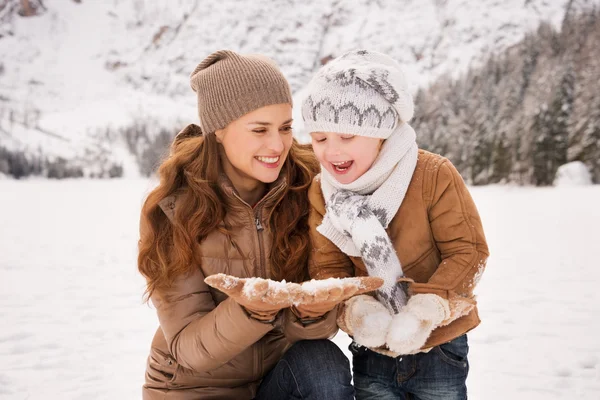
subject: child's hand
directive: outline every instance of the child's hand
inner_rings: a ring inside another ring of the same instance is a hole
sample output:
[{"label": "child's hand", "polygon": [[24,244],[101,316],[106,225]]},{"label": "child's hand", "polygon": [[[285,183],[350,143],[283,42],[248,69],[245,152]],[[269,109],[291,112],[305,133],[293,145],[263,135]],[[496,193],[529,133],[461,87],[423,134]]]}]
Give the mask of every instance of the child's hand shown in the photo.
[{"label": "child's hand", "polygon": [[289,307],[293,304],[295,298],[299,297],[300,285],[296,283],[277,282],[269,279],[255,278],[240,278],[220,273],[205,278],[205,282],[210,286],[223,292],[242,306],[250,313],[253,318],[263,321],[271,321],[281,309]]},{"label": "child's hand", "polygon": [[352,336],[355,342],[361,345],[372,348],[377,348],[383,346],[386,342],[386,338],[392,317],[386,307],[373,297],[369,295],[359,295],[353,297],[346,301],[340,309],[337,320],[338,325],[343,331]]},{"label": "child's hand", "polygon": [[450,312],[448,301],[441,297],[434,294],[416,294],[411,297],[405,307],[397,314],[393,318],[388,332],[386,341],[389,349],[399,354],[411,354],[417,351],[423,347],[432,331],[445,320],[450,317]]}]

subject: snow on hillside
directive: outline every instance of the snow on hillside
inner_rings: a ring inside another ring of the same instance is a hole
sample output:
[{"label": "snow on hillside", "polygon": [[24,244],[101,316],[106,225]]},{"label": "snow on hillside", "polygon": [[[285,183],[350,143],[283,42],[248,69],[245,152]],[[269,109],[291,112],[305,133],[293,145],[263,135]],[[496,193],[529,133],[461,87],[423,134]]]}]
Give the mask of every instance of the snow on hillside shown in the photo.
[{"label": "snow on hillside", "polygon": [[298,2],[283,0],[243,2],[239,0],[207,1],[161,0],[73,1],[45,1],[47,10],[39,16],[24,18],[15,16],[0,29],[0,146],[75,158],[106,141],[98,131],[113,130],[150,118],[156,130],[196,121],[195,97],[189,86],[188,75],[197,63],[214,49],[229,48],[246,53],[264,53],[276,59],[296,91],[304,86],[321,63],[350,49],[359,47],[382,51],[398,59],[405,66],[414,90],[445,72],[461,73],[469,65],[516,42],[543,20],[559,25],[567,9],[576,10],[598,2],[594,0],[425,0],[384,1],[380,0],[309,0]]}]

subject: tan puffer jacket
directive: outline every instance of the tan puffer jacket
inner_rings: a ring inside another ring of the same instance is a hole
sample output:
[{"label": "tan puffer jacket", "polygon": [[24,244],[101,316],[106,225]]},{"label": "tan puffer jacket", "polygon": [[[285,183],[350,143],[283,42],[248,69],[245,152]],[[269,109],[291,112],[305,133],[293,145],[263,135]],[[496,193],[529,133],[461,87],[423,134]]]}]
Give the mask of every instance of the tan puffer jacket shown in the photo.
[{"label": "tan puffer jacket", "polygon": [[[475,328],[480,322],[473,292],[485,268],[489,252],[479,214],[470,194],[461,176],[449,160],[439,155],[420,150],[417,165],[400,208],[388,227],[387,232],[394,246],[406,277],[415,282],[409,286],[412,293],[433,293],[449,300],[453,321],[434,330],[423,348],[429,348],[445,343]],[[309,190],[309,198],[312,207],[309,222],[313,247],[310,264],[310,277],[318,279],[367,275],[366,267],[360,257],[349,257],[315,229],[321,224],[326,209],[319,181],[316,177]]]},{"label": "tan puffer jacket", "polygon": [[[270,266],[269,257],[273,232],[269,229],[268,221],[285,188],[285,179],[281,178],[272,185],[268,194],[253,208],[241,199],[224,174],[218,182],[225,197],[227,213],[221,226],[233,233],[228,236],[216,230],[197,246],[202,262],[191,276],[179,279],[169,292],[162,294],[162,300],[155,296],[151,299],[157,311],[160,324],[152,343],[143,390],[143,399],[252,399],[263,376],[275,365],[292,343],[302,339],[320,339],[332,337],[337,331],[335,312],[330,312],[323,320],[307,325],[301,324],[289,309],[283,310],[273,324],[259,322],[249,317],[242,307],[222,293],[206,285],[203,278],[219,272],[241,277],[269,277]],[[169,218],[173,218],[177,200],[172,197],[162,201],[160,205]]]}]

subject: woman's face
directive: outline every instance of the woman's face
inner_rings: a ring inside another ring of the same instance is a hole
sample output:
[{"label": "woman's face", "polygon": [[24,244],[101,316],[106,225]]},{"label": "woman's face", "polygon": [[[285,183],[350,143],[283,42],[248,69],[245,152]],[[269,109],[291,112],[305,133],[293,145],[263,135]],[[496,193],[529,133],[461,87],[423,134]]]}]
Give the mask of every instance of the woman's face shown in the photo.
[{"label": "woman's face", "polygon": [[322,166],[341,184],[348,184],[353,182],[365,173],[371,166],[377,157],[383,141],[382,139],[329,132],[312,132],[311,135],[313,148],[316,156]]},{"label": "woman's face", "polygon": [[271,183],[277,179],[291,147],[292,143],[292,108],[290,104],[277,104],[263,107],[255,110],[230,123],[226,128],[216,131],[217,141],[222,144],[225,154],[222,160],[225,172],[234,184],[239,183],[246,186],[260,182],[265,183]]}]

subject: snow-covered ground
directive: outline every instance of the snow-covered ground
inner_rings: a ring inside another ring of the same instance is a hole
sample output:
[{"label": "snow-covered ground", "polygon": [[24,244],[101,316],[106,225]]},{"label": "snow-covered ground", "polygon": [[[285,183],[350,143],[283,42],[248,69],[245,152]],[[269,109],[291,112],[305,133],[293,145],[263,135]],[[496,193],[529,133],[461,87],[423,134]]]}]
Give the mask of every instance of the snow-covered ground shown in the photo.
[{"label": "snow-covered ground", "polygon": [[[138,214],[144,195],[151,189],[151,182],[143,180],[85,181],[24,181],[0,180],[0,399],[138,399],[149,345],[157,323],[154,310],[142,303],[143,281],[136,271],[136,250]],[[471,370],[468,383],[471,399],[600,399],[600,344],[597,339],[600,313],[599,264],[595,257],[600,237],[600,185],[583,187],[537,188],[491,187],[473,188],[472,192],[481,212],[492,254],[487,270],[478,289],[482,325],[470,334]],[[348,336],[338,335],[334,340],[347,352]]]}]

